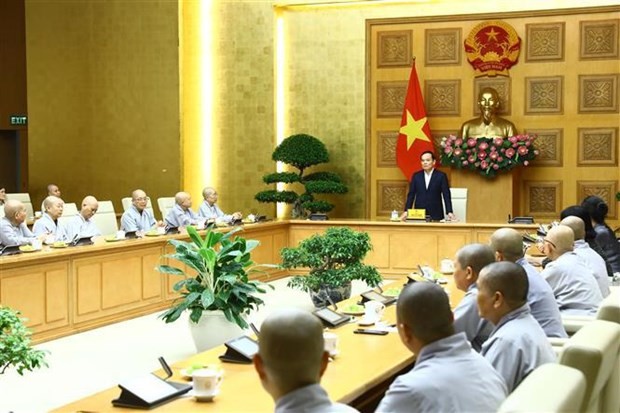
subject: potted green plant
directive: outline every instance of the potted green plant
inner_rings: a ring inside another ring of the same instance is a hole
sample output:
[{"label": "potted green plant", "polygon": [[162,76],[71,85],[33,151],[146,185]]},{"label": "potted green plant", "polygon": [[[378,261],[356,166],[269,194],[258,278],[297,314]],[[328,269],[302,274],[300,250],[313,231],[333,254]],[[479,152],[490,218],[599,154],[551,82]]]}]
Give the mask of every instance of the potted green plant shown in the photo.
[{"label": "potted green plant", "polygon": [[369,235],[364,232],[355,231],[347,227],[331,227],[326,230],[324,234],[316,234],[300,242],[296,248],[285,248],[281,250],[282,262],[281,267],[289,270],[296,268],[309,268],[308,274],[294,277],[289,281],[288,286],[309,292],[316,307],[321,307],[329,304],[326,295],[335,303],[351,296],[351,280],[360,280],[365,282],[369,287],[373,288],[379,285],[382,279],[376,268],[362,263],[365,256],[372,248]]},{"label": "potted green plant", "polygon": [[162,273],[183,277],[173,287],[174,291],[179,292],[180,296],[161,316],[166,323],[175,322],[183,312],[189,311],[190,327],[198,352],[214,347],[243,334],[243,330],[249,326],[245,318],[265,302],[258,296],[265,292],[266,284],[249,279],[249,275],[259,271],[258,266],[250,258],[251,251],[259,245],[258,241],[245,239],[238,236],[232,237],[242,228],[237,228],[225,234],[208,230],[203,240],[194,227],[188,226],[187,231],[191,241],[172,240],[168,241],[175,249],[174,253],[165,255],[164,258],[185,264],[186,270],[166,264],[158,265],[158,270]]},{"label": "potted green plant", "polygon": [[18,374],[23,375],[24,371],[30,371],[43,366],[47,367],[45,360],[46,352],[41,350],[32,349],[30,342],[31,331],[24,325],[25,319],[20,317],[20,312],[8,307],[0,306],[0,374],[4,374],[9,367],[15,368]]},{"label": "potted green plant", "polygon": [[267,184],[281,183],[290,184],[301,184],[304,189],[303,193],[299,194],[290,188],[286,190],[275,189],[262,191],[255,195],[255,199],[261,202],[281,202],[293,204],[292,214],[293,218],[303,218],[307,216],[307,211],[311,212],[310,219],[326,219],[325,213],[331,211],[334,205],[326,201],[316,199],[314,194],[339,194],[346,193],[348,189],[337,174],[330,172],[316,172],[304,175],[309,167],[329,162],[327,147],[318,139],[306,134],[296,134],[286,138],[276,147],[272,155],[272,159],[294,167],[299,172],[277,172],[264,175],[262,180]]}]

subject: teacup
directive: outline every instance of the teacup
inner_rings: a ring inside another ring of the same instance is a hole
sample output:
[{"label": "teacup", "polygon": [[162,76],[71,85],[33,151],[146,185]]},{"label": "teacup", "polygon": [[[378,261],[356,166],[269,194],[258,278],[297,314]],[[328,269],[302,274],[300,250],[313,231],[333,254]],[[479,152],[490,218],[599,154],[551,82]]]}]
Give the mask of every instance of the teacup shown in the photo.
[{"label": "teacup", "polygon": [[339,341],[338,337],[335,333],[329,332],[325,332],[323,333],[324,343],[324,350],[328,352],[332,356],[338,353],[338,341]]},{"label": "teacup", "polygon": [[374,300],[370,300],[372,301],[367,301],[364,305],[365,309],[364,318],[363,316],[364,321],[371,322],[377,322],[381,320],[385,309],[385,305],[381,302]]},{"label": "teacup", "polygon": [[196,370],[192,372],[193,390],[195,398],[199,401],[211,401],[219,392],[223,377],[223,370],[210,367]]},{"label": "teacup", "polygon": [[449,259],[442,259],[440,265],[440,272],[445,274],[449,274],[454,272],[454,268],[453,261]]},{"label": "teacup", "polygon": [[123,240],[121,239],[125,239],[125,231],[121,230],[120,230],[116,232],[116,239]]},{"label": "teacup", "polygon": [[56,239],[55,238],[54,234],[49,234],[45,237],[44,242],[46,245],[50,245],[54,243]]},{"label": "teacup", "polygon": [[41,218],[42,214],[42,212],[40,211],[36,211],[35,214],[35,218]]},{"label": "teacup", "polygon": [[203,230],[205,228],[206,220],[199,220],[201,221],[197,221],[196,226],[195,224],[197,230]]},{"label": "teacup", "polygon": [[31,245],[34,250],[39,250],[42,248],[42,244],[41,240],[37,239],[35,239],[31,241]]},{"label": "teacup", "polygon": [[166,232],[166,228],[162,226],[158,226],[156,230],[158,235],[164,235]]}]

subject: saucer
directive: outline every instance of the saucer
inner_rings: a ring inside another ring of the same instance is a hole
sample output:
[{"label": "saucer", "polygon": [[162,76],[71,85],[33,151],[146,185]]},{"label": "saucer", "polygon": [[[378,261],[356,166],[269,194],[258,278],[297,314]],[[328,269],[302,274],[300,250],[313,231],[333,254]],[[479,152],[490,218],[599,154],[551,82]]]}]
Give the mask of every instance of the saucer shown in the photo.
[{"label": "saucer", "polygon": [[206,395],[198,396],[196,395],[194,390],[192,390],[190,394],[199,402],[209,402],[213,400],[220,392],[220,390],[219,389],[214,392],[214,393],[210,395]]},{"label": "saucer", "polygon": [[361,326],[371,326],[375,324],[377,322],[375,321],[369,320],[364,318],[360,318],[358,321],[358,325]]}]

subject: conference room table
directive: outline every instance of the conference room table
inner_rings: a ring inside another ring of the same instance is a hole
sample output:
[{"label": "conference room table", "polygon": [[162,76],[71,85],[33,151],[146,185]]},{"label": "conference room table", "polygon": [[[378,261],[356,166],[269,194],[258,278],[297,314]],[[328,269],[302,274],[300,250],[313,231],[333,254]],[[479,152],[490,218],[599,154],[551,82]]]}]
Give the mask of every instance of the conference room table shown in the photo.
[{"label": "conference room table", "polygon": [[[409,369],[414,361],[414,356],[401,342],[396,329],[384,336],[355,334],[352,332],[360,326],[355,321],[330,330],[339,336],[338,355],[330,362],[321,382],[333,400],[348,404],[361,409],[369,402],[380,398],[394,377]],[[252,364],[243,364],[221,363],[218,357],[226,351],[223,345],[170,365],[174,374],[169,380],[180,382],[186,381],[181,374],[181,370],[196,365],[218,365],[225,371],[220,393],[210,402],[197,402],[189,393],[154,409],[158,412],[178,412],[203,411],[244,413],[273,411],[274,403],[270,396],[263,388]],[[136,411],[132,409],[112,407],[111,401],[119,396],[121,388],[115,387],[100,392],[58,408],[53,412],[102,412],[107,411],[122,412]],[[462,299],[464,293],[456,289],[450,275],[445,277],[448,282],[444,287],[449,296],[452,308]],[[389,305],[384,314],[384,322],[388,324],[396,323],[395,311],[396,305]],[[357,302],[361,297],[357,296],[338,304],[339,308],[345,308],[348,304]],[[385,286],[387,288],[401,287],[405,282],[397,281]],[[166,375],[160,370],[153,373],[161,377]],[[122,372],[122,366],[117,367]]]},{"label": "conference room table", "polygon": [[[45,246],[42,251],[4,257],[0,257],[0,304],[20,310],[28,320],[28,326],[33,332],[33,341],[37,343],[163,310],[178,296],[172,288],[178,277],[158,273],[155,266],[169,262],[165,255],[171,252],[170,239],[188,240],[186,233],[109,242],[103,237],[96,238],[94,245],[60,249],[55,249]],[[386,279],[398,279],[419,265],[428,265],[438,270],[442,259],[451,259],[459,248],[468,243],[477,242],[485,243],[496,229],[507,226],[535,233],[537,225],[514,225],[491,223],[463,223],[391,222],[386,220],[338,219],[326,221],[316,221],[279,219],[266,222],[245,225],[239,235],[247,239],[257,240],[260,244],[252,253],[252,258],[256,263],[279,264],[281,248],[297,246],[299,242],[330,227],[346,226],[369,234],[373,247],[364,260],[365,264],[374,265]],[[259,277],[264,282],[291,275],[304,274],[304,269],[288,271],[274,267]],[[230,231],[229,227],[217,231]]]}]

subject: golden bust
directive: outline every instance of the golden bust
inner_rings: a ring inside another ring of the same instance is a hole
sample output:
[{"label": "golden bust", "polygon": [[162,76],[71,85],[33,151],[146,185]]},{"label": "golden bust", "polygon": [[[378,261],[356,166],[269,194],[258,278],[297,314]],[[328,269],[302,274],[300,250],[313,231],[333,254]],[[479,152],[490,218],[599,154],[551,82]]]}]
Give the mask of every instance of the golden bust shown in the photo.
[{"label": "golden bust", "polygon": [[485,137],[489,138],[500,137],[509,137],[514,136],[518,133],[513,123],[506,119],[496,116],[500,106],[500,101],[499,96],[496,90],[487,86],[481,90],[478,96],[478,106],[481,112],[480,117],[468,120],[461,126],[461,136],[464,138],[478,138]]}]

